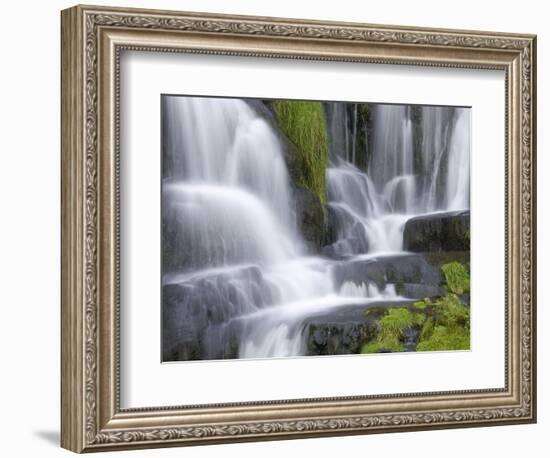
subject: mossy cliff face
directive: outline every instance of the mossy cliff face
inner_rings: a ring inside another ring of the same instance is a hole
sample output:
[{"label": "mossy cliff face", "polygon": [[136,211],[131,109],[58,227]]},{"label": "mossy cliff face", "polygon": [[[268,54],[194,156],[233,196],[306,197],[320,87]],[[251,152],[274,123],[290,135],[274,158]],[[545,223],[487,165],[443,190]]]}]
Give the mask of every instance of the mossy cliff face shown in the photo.
[{"label": "mossy cliff face", "polygon": [[279,128],[292,145],[297,158],[298,170],[295,177],[297,184],[312,192],[323,206],[323,211],[326,200],[326,170],[328,163],[328,138],[323,107],[321,102],[297,101],[273,101],[271,105]]},{"label": "mossy cliff face", "polygon": [[[389,308],[379,319],[378,332],[371,340],[364,343],[360,350],[361,353],[393,352],[399,352],[411,349],[410,340],[414,339],[413,345],[417,351],[435,351],[466,350],[470,349],[470,310],[466,303],[470,288],[470,277],[466,266],[457,262],[451,262],[441,266],[444,282],[443,288],[447,291],[446,295],[420,300],[407,307],[402,306]],[[366,310],[366,315],[371,314],[372,310]]]}]

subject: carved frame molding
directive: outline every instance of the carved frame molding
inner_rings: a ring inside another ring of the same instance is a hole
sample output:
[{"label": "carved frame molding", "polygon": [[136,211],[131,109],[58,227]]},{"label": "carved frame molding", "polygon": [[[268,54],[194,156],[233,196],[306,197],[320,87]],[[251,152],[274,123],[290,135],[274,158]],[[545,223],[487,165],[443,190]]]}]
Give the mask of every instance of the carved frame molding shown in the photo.
[{"label": "carved frame molding", "polygon": [[[376,432],[527,422],[536,421],[536,362],[535,319],[536,289],[535,112],[536,40],[535,36],[296,20],[78,6],[62,11],[62,446],[77,452],[98,450]],[[119,406],[118,347],[118,186],[119,58],[122,49],[158,52],[187,52],[266,57],[495,69],[506,71],[507,222],[507,304],[506,389],[450,393],[430,393],[253,403],[149,409],[121,410]],[[334,413],[345,404],[350,414]]]}]

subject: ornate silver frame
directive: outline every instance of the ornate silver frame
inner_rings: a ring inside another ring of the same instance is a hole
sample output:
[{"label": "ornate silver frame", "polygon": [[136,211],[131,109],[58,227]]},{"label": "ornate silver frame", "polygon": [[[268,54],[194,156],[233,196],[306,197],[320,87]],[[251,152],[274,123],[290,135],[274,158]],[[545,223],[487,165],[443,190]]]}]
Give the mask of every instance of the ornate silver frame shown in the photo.
[{"label": "ornate silver frame", "polygon": [[[82,6],[78,6],[62,11],[62,409],[61,446],[76,452],[258,440],[535,422],[536,416],[536,182],[535,142],[536,134],[536,36],[526,35],[282,19]],[[505,389],[332,398],[149,409],[121,409],[119,399],[118,310],[118,122],[119,58],[122,49],[268,57],[503,70],[506,75],[506,190],[506,340]]]}]

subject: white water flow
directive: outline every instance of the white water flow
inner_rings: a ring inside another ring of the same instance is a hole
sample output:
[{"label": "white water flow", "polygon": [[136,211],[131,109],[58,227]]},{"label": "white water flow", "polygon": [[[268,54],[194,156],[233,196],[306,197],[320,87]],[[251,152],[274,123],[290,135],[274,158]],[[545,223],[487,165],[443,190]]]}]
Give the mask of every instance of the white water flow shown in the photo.
[{"label": "white water flow", "polygon": [[[403,232],[405,224],[411,217],[438,212],[469,209],[469,110],[449,107],[418,107],[416,114],[420,119],[420,126],[414,129],[412,108],[408,106],[392,105],[368,105],[372,112],[371,153],[368,157],[367,170],[361,170],[353,164],[355,145],[344,140],[338,151],[332,151],[331,165],[328,171],[329,206],[338,226],[338,240],[333,247],[334,252],[341,255],[353,255],[367,253],[398,253],[403,251]],[[349,114],[335,109],[331,127],[348,123]],[[338,142],[333,141],[332,145],[338,148]],[[415,141],[419,146],[415,153]]]},{"label": "white water flow", "polygon": [[[176,347],[185,338],[196,348],[193,359],[204,359],[296,356],[305,354],[303,330],[304,319],[314,314],[344,305],[365,304],[367,300],[389,300],[397,298],[392,284],[382,287],[369,283],[344,282],[337,288],[332,272],[333,260],[308,256],[303,239],[296,229],[292,188],[285,160],[285,151],[275,129],[250,103],[237,99],[165,96],[163,100],[163,300],[177,308],[177,326],[163,340]],[[362,126],[345,129],[346,145],[327,171],[330,206],[338,221],[338,239],[334,246],[337,253],[343,255],[401,251],[403,226],[410,216],[428,211],[467,207],[469,179],[467,160],[468,139],[454,143],[441,170],[423,182],[415,173],[412,155],[412,128],[406,106],[375,106],[374,151],[366,173],[354,166],[355,156],[367,153],[348,141]],[[468,114],[460,114],[455,124],[456,136],[468,134]],[[434,135],[433,130],[441,129],[441,139],[446,136],[434,113],[434,123],[423,126],[426,137]],[[423,159],[428,171],[439,153],[440,143],[425,147],[435,157]],[[439,204],[439,173],[447,173],[443,203]],[[169,297],[170,288],[177,288],[177,294]],[[328,126],[340,121],[333,117]],[[351,115],[357,123],[357,110]]]}]

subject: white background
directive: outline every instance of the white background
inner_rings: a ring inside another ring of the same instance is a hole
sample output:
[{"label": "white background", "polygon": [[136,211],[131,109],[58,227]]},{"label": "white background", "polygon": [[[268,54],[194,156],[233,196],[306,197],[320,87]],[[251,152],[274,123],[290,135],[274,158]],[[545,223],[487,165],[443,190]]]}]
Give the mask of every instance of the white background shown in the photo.
[{"label": "white background", "polygon": [[[0,193],[3,212],[0,241],[2,316],[0,323],[2,370],[0,397],[3,456],[68,456],[68,452],[58,449],[59,398],[59,10],[72,4],[60,1],[36,2],[4,4],[1,32],[2,61],[0,109],[1,119]],[[550,99],[544,83],[549,78],[545,44],[550,39],[544,2],[530,1],[464,1],[451,3],[421,1],[359,2],[353,0],[309,1],[284,0],[259,2],[253,0],[119,1],[118,5],[352,21],[537,33],[539,49],[538,75],[539,83],[539,197],[538,202],[539,246],[539,425],[514,426],[264,443],[236,444],[196,448],[127,452],[121,453],[130,456],[172,456],[211,457],[235,454],[243,457],[288,455],[329,457],[350,455],[448,457],[479,456],[486,453],[500,457],[543,456],[547,455],[548,401],[545,389],[548,361],[544,331],[550,324],[545,308],[546,291],[543,279],[548,276],[547,260],[542,256],[548,243],[541,235],[548,229],[548,214],[542,209],[549,190],[542,178],[550,165],[544,153],[548,146],[542,129],[547,122]],[[492,184],[492,177],[487,174],[488,187]]]},{"label": "white background", "polygon": [[[121,62],[121,183],[121,204],[121,407],[137,407],[327,397],[416,392],[448,391],[504,387],[504,104],[504,72],[495,71],[338,63],[170,54],[163,55],[139,52],[123,56]],[[161,336],[159,276],[160,266],[160,93],[187,94],[345,100],[361,100],[391,103],[414,103],[471,106],[471,139],[472,301],[471,351],[315,358],[286,358],[257,360],[184,362],[176,364],[159,364]],[[493,171],[492,187],[486,186],[486,170]],[[231,78],[219,79],[224,72],[230,72]]]}]

